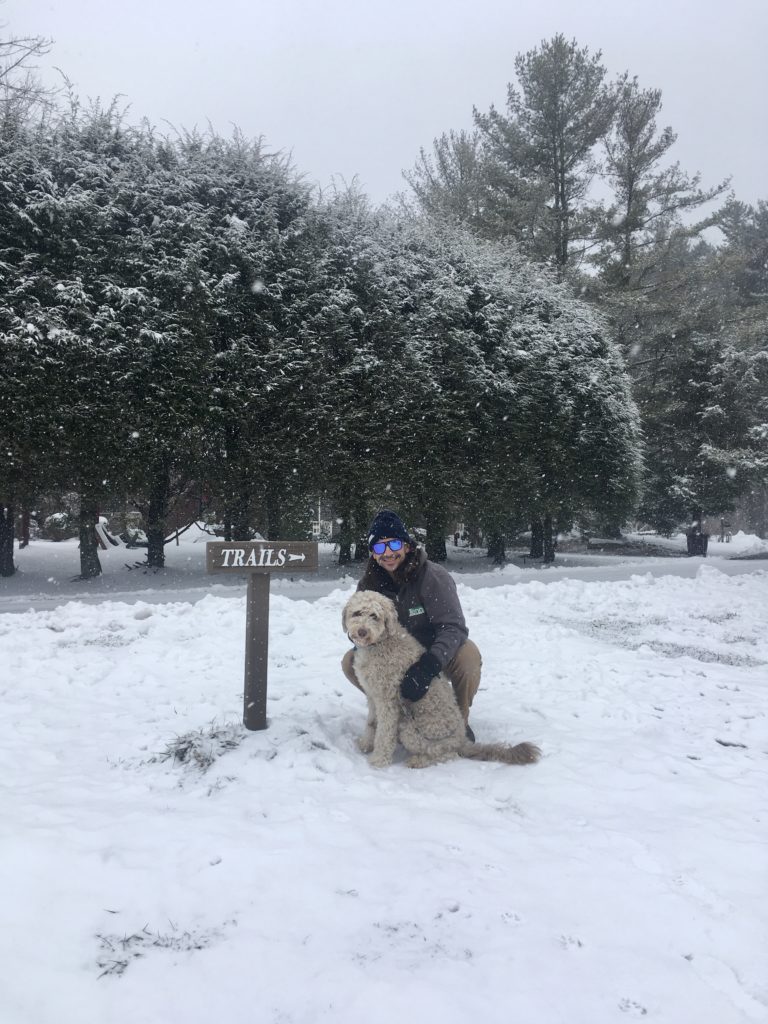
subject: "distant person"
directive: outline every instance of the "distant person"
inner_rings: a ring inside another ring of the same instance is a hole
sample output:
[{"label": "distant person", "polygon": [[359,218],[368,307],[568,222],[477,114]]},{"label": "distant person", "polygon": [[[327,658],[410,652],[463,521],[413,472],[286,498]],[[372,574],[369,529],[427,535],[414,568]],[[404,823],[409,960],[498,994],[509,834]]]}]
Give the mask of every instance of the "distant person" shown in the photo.
[{"label": "distant person", "polygon": [[[454,581],[443,567],[428,560],[423,548],[417,546],[400,517],[390,510],[383,509],[376,515],[368,530],[369,561],[357,589],[377,591],[392,599],[396,605],[400,622],[425,648],[425,652],[405,673],[400,688],[402,699],[415,702],[423,698],[435,676],[442,671],[451,682],[466,724],[470,708],[480,683],[482,661],[479,649],[470,639]],[[342,670],[351,683],[361,689],[353,670],[353,649],[342,658]],[[473,741],[475,736],[467,723],[467,735]]]}]

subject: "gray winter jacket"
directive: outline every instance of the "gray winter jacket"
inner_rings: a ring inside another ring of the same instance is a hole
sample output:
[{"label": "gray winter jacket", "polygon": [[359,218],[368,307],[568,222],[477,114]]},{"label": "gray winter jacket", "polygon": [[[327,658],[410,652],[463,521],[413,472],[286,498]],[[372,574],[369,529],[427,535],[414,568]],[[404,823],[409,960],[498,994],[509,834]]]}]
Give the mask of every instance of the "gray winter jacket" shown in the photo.
[{"label": "gray winter jacket", "polygon": [[441,566],[428,560],[424,548],[418,548],[393,578],[371,558],[357,590],[371,589],[384,594],[395,602],[400,622],[438,661],[442,669],[451,661],[468,637],[468,631],[454,581],[448,572]]}]

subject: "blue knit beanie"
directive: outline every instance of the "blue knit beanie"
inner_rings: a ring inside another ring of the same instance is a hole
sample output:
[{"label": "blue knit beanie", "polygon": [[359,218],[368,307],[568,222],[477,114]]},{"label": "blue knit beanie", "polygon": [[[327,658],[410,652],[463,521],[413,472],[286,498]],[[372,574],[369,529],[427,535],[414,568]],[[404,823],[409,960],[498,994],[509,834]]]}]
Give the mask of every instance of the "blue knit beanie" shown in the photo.
[{"label": "blue knit beanie", "polygon": [[382,509],[377,514],[369,527],[368,536],[369,547],[374,543],[382,538],[398,538],[407,543],[413,542],[402,519],[395,513],[386,509]]}]

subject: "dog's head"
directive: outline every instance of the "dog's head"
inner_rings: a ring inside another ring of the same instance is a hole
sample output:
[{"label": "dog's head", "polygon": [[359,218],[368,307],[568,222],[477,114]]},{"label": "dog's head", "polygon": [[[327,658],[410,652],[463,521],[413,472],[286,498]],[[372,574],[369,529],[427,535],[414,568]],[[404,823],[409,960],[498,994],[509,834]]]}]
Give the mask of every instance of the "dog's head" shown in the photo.
[{"label": "dog's head", "polygon": [[394,634],[399,626],[397,613],[394,603],[387,597],[374,591],[358,591],[350,598],[343,611],[342,626],[352,642],[358,647],[366,647],[378,643],[386,636]]}]

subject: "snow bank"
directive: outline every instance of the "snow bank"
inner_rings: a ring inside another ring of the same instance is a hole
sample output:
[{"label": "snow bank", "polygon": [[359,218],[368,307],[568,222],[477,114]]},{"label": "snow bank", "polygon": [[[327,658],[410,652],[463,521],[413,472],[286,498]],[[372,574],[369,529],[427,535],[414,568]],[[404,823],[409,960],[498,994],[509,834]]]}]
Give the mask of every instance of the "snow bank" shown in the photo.
[{"label": "snow bank", "polygon": [[639,574],[624,582],[460,588],[471,632],[484,654],[484,682],[471,717],[479,739],[536,741],[546,753],[540,765],[525,768],[457,762],[422,771],[371,769],[353,743],[364,722],[364,703],[337,668],[346,644],[339,622],[349,585],[311,602],[272,596],[268,731],[244,734],[240,722],[244,601],[211,596],[192,603],[68,603],[52,611],[0,616],[2,760],[0,867],[6,882],[0,952],[5,978],[0,995],[0,1020],[13,1024],[207,1024],[212,1020],[390,1024],[393,1019],[506,1022],[513,1016],[556,1024],[598,1024],[641,1016],[667,1024],[745,1023],[766,1019],[765,830],[768,573],[727,577],[706,563],[692,580]]}]

